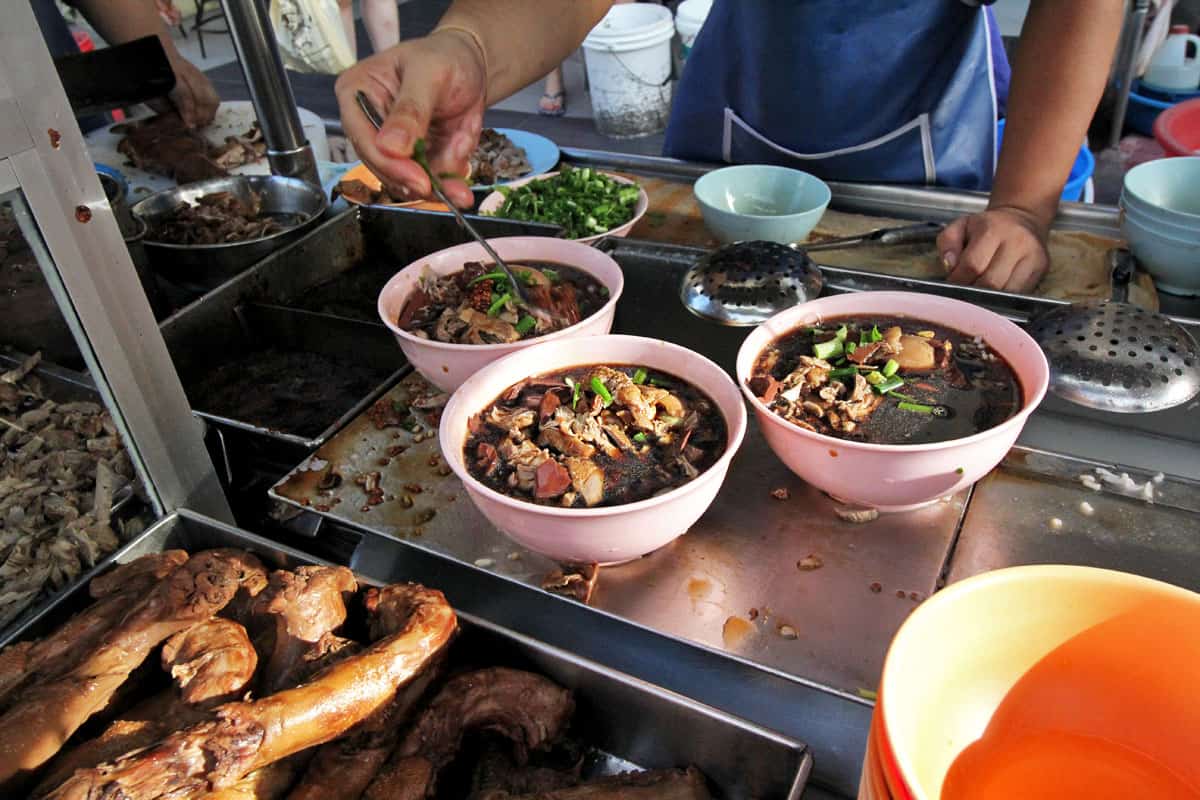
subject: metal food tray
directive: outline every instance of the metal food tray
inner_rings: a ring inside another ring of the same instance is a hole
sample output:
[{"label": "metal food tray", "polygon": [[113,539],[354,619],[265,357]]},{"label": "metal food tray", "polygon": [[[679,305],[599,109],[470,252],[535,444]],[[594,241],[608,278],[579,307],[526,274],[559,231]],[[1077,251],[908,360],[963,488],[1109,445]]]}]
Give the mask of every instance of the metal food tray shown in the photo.
[{"label": "metal food tray", "polygon": [[[729,800],[779,798],[795,800],[802,794],[813,760],[805,745],[650,684],[474,616],[459,612],[462,633],[453,645],[452,658],[475,663],[530,669],[548,677],[575,693],[577,730],[588,731],[586,744],[593,748],[589,777],[632,769],[698,766],[721,796]],[[190,551],[216,547],[244,548],[274,568],[287,568],[324,561],[252,534],[182,510],[168,516],[119,551],[108,563],[125,563],[145,554],[178,548]],[[47,634],[90,601],[82,584],[1,641],[0,648],[16,640]],[[363,579],[363,583],[377,585],[378,581]]]},{"label": "metal food tray", "polygon": [[[258,436],[310,451],[318,447],[396,381],[406,365],[402,355],[385,329],[356,321],[275,306],[248,303],[228,309],[213,305],[196,307],[188,328],[172,328],[164,334],[175,365],[185,388],[192,397],[193,414],[217,426]],[[242,354],[266,348],[300,354],[313,353],[379,371],[381,376],[369,392],[328,408],[328,420],[323,430],[315,435],[231,416],[222,416],[199,405],[203,401],[195,397],[196,386],[208,370],[225,363],[230,354]]]},{"label": "metal food tray", "polygon": [[[985,481],[938,504],[856,525],[837,519],[831,499],[799,480],[771,452],[753,424],[713,505],[685,537],[642,560],[604,570],[590,608],[545,593],[539,588],[552,563],[512,543],[482,518],[455,477],[442,474],[437,438],[396,428],[377,429],[367,417],[359,417],[270,491],[299,516],[296,528],[315,536],[314,547],[348,529],[365,533],[371,557],[353,554],[368,569],[407,569],[419,552],[468,583],[486,575],[521,588],[519,626],[533,625],[532,616],[559,614],[563,605],[578,608],[586,626],[617,619],[684,645],[711,670],[714,662],[736,662],[783,697],[803,694],[804,710],[788,705],[815,751],[820,778],[843,791],[852,791],[869,713],[862,691],[876,688],[889,641],[913,607],[951,579],[1004,562],[973,555],[979,545],[1009,537],[1003,529],[976,534],[989,518],[1030,530],[1010,535],[1023,541],[1020,557],[1037,560],[1040,546],[1061,561],[1071,554],[1046,528],[1052,516],[1065,516],[1068,529],[1111,542],[1091,562],[1179,579],[1163,570],[1191,535],[1190,556],[1200,560],[1199,520],[1173,508],[1197,483],[1166,477],[1156,506],[1106,493],[1092,504],[1126,508],[1119,517],[1100,512],[1084,531],[1060,509],[1088,498],[1075,476],[1085,462],[1019,448]],[[617,309],[615,331],[667,339],[706,354],[732,373],[737,350],[748,331],[698,320],[675,300],[679,277],[699,251],[626,239],[602,244],[621,263],[628,289]],[[858,291],[913,283],[905,279],[831,268],[828,291]],[[1048,486],[1027,509],[991,487],[1008,487],[1033,464],[1040,465],[1039,485]],[[1047,301],[996,294],[1000,310],[1019,320]],[[385,501],[374,506],[353,479],[360,473],[379,471]],[[380,400],[406,404],[419,377],[411,374]],[[761,710],[755,721],[795,734],[796,728],[780,727],[775,708]],[[556,629],[541,636],[574,649],[580,637]],[[340,486],[322,491],[319,478],[332,466],[344,477]],[[824,701],[836,706],[840,725],[816,717]],[[733,690],[721,686],[703,699],[724,706]],[[822,562],[817,570],[801,570],[797,564],[812,554]],[[1138,531],[1123,538],[1112,532],[1117,519]],[[1155,538],[1147,533],[1168,522],[1173,533]],[[478,609],[490,617],[506,612],[490,603]],[[1122,546],[1136,540],[1147,554]],[[786,500],[771,496],[774,489],[786,489]],[[1007,551],[1000,544],[984,554]]]}]

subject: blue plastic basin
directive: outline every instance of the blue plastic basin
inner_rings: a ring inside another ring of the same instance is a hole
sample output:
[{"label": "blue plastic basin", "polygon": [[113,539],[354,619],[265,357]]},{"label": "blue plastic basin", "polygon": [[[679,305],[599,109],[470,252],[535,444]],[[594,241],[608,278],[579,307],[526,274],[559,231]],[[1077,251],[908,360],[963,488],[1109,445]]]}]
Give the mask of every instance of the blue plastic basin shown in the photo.
[{"label": "blue plastic basin", "polygon": [[[1082,146],[1075,160],[1061,194],[1061,199],[1072,202],[1081,200],[1086,183],[1093,175],[1095,168],[1095,159],[1088,147]],[[1006,120],[1000,120],[997,124],[997,134],[996,145],[998,154],[1001,144]]]}]

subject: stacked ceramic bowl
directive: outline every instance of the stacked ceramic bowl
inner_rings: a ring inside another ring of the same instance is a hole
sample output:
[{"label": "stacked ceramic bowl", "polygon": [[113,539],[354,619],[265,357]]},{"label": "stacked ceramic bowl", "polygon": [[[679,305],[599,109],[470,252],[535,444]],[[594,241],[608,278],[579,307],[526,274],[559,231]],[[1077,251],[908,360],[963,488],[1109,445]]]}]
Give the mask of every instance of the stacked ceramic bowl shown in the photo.
[{"label": "stacked ceramic bowl", "polygon": [[1168,293],[1189,296],[1200,295],[1200,157],[1180,157],[1147,162],[1132,169],[1126,174],[1120,202],[1122,210],[1122,232],[1133,253],[1154,279],[1158,288]]}]

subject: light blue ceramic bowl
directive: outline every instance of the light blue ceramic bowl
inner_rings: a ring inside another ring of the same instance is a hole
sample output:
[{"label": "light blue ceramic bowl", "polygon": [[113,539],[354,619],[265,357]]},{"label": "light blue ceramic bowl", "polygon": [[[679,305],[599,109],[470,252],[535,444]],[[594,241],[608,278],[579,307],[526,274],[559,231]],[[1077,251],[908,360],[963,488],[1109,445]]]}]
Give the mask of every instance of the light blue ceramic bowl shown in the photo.
[{"label": "light blue ceramic bowl", "polygon": [[711,233],[724,242],[753,241],[768,241],[786,244],[804,240],[821,219],[831,199],[831,191],[823,181],[805,172],[778,166],[749,164],[726,167],[708,173],[694,183],[694,193],[706,224]]},{"label": "light blue ceramic bowl", "polygon": [[1159,289],[1167,293],[1188,296],[1200,296],[1200,237],[1181,238],[1164,233],[1161,228],[1154,228],[1126,210],[1121,217],[1122,234],[1126,240],[1132,253],[1151,275]]},{"label": "light blue ceramic bowl", "polygon": [[1127,172],[1124,179],[1122,202],[1124,206],[1144,212],[1153,218],[1177,225],[1200,227],[1200,157],[1177,157],[1161,159],[1140,164]]},{"label": "light blue ceramic bowl", "polygon": [[1161,233],[1169,237],[1191,241],[1200,242],[1200,222],[1192,223],[1183,223],[1169,220],[1153,207],[1136,201],[1133,197],[1126,192],[1122,192],[1119,203],[1122,213],[1129,216],[1147,228],[1155,232]]}]

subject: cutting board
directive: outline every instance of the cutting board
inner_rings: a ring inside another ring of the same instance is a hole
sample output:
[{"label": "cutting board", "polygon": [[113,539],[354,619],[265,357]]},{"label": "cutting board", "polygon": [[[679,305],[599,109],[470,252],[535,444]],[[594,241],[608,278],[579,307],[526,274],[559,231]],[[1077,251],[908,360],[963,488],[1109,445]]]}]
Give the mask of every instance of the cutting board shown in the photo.
[{"label": "cutting board", "polygon": [[[1107,251],[1123,244],[1120,240],[1081,232],[1053,231],[1049,243],[1051,267],[1034,294],[1054,299],[1076,301],[1110,297],[1111,289]],[[635,177],[649,195],[649,211],[630,233],[630,237],[666,243],[707,248],[717,247],[721,243],[706,229],[690,184],[645,177]],[[946,274],[933,244],[898,247],[872,247],[812,254],[819,264],[875,271],[907,277],[938,280]],[[829,209],[808,240],[813,241],[860,234],[881,228],[909,224],[913,221],[846,213]],[[1158,298],[1151,276],[1138,271],[1130,288],[1130,298],[1133,303],[1149,309],[1158,310]]]},{"label": "cutting board", "polygon": [[[117,148],[124,135],[113,130],[114,126],[104,126],[85,135],[85,143],[94,162],[111,167],[121,172],[129,185],[131,203],[159,191],[173,187],[177,184],[170,178],[133,167]],[[256,119],[256,113],[250,101],[227,101],[221,103],[213,121],[201,131],[212,145],[223,145],[227,136],[243,136],[250,130]],[[308,141],[313,144],[314,154],[319,161],[329,159],[328,145],[323,122],[317,114],[306,109],[299,109],[301,123]],[[268,160],[264,157],[256,161],[231,170],[232,174],[270,174]]]}]

